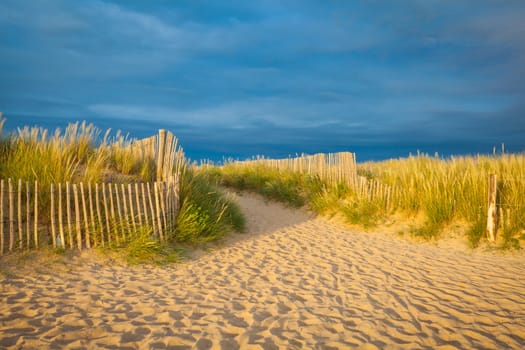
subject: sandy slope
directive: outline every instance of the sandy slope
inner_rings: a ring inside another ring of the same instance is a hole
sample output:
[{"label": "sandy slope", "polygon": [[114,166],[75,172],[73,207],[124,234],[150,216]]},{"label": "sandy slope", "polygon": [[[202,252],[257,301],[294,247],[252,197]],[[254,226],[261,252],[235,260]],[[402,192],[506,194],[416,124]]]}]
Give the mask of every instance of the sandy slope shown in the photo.
[{"label": "sandy slope", "polygon": [[116,263],[104,263],[85,254],[65,265],[55,264],[35,268],[39,273],[13,270],[11,275],[0,277],[0,348],[121,348],[226,349],[362,348],[367,349],[476,348],[519,349],[525,345],[525,261],[522,256],[501,256],[486,254],[467,254],[426,245],[418,245],[380,234],[353,232],[322,219],[312,219],[302,212],[267,203],[253,196],[243,195],[240,201],[249,218],[250,233],[233,239],[222,247],[189,262],[166,268],[129,268]]}]

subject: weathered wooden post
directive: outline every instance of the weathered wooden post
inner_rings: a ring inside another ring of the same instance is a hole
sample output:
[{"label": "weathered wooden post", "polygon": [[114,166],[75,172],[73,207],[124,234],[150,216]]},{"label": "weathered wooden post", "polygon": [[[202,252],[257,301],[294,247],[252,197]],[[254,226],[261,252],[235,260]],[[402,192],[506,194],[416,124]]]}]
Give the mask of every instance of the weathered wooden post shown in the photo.
[{"label": "weathered wooden post", "polygon": [[72,222],[71,207],[71,187],[70,182],[66,182],[66,207],[67,225],[68,235],[70,247],[72,250],[74,247],[74,243],[72,233],[72,225],[71,220]]},{"label": "weathered wooden post", "polygon": [[63,221],[63,217],[62,206],[63,208],[62,201],[62,187],[61,183],[58,183],[58,217],[59,227],[60,239],[59,244],[57,244],[58,248],[64,248],[66,247],[66,243],[65,239]]},{"label": "weathered wooden post", "polygon": [[87,206],[85,198],[85,194],[84,187],[82,182],[80,182],[80,189],[84,219],[85,233],[85,243],[87,248],[90,249],[91,247],[90,238],[89,219],[87,210]]},{"label": "weathered wooden post", "polygon": [[4,208],[3,204],[4,200],[4,181],[2,178],[0,181],[0,255],[3,255],[4,249]]},{"label": "weathered wooden post", "polygon": [[487,239],[491,242],[495,242],[495,234],[497,219],[496,201],[497,183],[497,178],[496,174],[489,174],[488,197],[488,204],[487,229],[486,227]]},{"label": "weathered wooden post", "polygon": [[13,251],[15,241],[14,226],[15,221],[14,218],[14,195],[13,184],[11,178],[9,178],[8,181],[8,185],[9,207],[9,233],[10,237],[9,244],[9,252]]},{"label": "weathered wooden post", "polygon": [[30,185],[29,181],[26,181],[26,228],[27,246],[28,250],[30,246],[31,225],[31,198],[30,193],[31,193],[30,189]]},{"label": "weathered wooden post", "polygon": [[102,183],[102,191],[104,214],[106,225],[107,233],[106,237],[107,237],[108,244],[111,244],[112,242],[111,236],[110,217],[108,206],[107,196],[106,191],[106,183]]},{"label": "weathered wooden post", "polygon": [[75,213],[75,225],[77,237],[77,246],[80,251],[82,248],[82,238],[81,229],[80,210],[78,188],[77,184],[73,184],[74,203]]},{"label": "weathered wooden post", "polygon": [[22,249],[23,247],[23,233],[22,212],[22,181],[23,180],[19,179],[18,184],[18,202],[17,200],[18,207],[18,228],[19,248]]},{"label": "weathered wooden post", "polygon": [[38,203],[39,189],[37,180],[35,180],[34,201],[34,244],[37,249],[39,245],[38,234],[38,214],[39,216]]},{"label": "weathered wooden post", "polygon": [[50,185],[50,203],[51,207],[50,210],[51,230],[52,240],[53,244],[53,248],[57,248],[56,236],[55,223],[55,209],[54,196],[55,198],[54,189],[54,185],[52,182]]},{"label": "weathered wooden post", "polygon": [[163,179],[164,173],[164,163],[166,140],[166,130],[162,129],[159,130],[158,141],[158,147],[157,152],[158,150],[157,159],[157,181],[161,181],[165,179]]}]

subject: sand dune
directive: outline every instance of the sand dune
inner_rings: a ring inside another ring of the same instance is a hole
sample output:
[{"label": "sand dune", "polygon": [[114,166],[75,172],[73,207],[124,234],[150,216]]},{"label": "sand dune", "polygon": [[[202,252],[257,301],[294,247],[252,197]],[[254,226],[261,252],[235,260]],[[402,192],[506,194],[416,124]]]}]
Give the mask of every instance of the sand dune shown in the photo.
[{"label": "sand dune", "polygon": [[217,249],[184,263],[168,267],[128,267],[83,253],[68,263],[34,267],[31,272],[12,268],[0,278],[0,348],[41,348],[240,349],[298,349],[303,348],[336,349],[356,348],[369,349],[470,349],[474,348],[519,349],[525,346],[525,261],[523,256],[468,253],[408,242],[388,235],[356,232],[323,219],[310,218],[306,213],[267,203],[252,195],[242,195],[239,200],[249,219],[249,233],[235,236]]}]

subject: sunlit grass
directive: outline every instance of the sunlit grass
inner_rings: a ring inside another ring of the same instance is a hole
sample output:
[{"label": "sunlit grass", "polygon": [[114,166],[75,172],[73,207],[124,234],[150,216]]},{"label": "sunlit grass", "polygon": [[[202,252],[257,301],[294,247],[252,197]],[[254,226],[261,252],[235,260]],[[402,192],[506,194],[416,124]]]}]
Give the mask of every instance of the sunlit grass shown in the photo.
[{"label": "sunlit grass", "polygon": [[233,230],[240,232],[244,231],[245,227],[245,220],[237,203],[223,194],[222,192],[205,179],[202,175],[196,174],[192,170],[188,170],[183,174],[181,188],[181,208],[177,220],[176,229],[172,236],[175,241],[194,243],[202,243],[220,238]]},{"label": "sunlit grass", "polygon": [[[118,131],[116,137],[110,138],[109,129],[101,138],[101,132],[91,124],[81,123],[70,124],[64,131],[57,129],[51,134],[47,129],[36,127],[19,128],[17,132],[9,134],[2,133],[5,119],[0,118],[0,178],[27,181],[31,184],[38,180],[39,190],[39,209],[44,219],[39,222],[47,225],[50,214],[50,184],[80,183],[92,183],[109,182],[122,184],[141,180],[145,182],[155,181],[157,177],[157,165],[152,153],[154,152],[152,138],[146,140],[147,150],[141,150],[144,140],[139,141],[123,136]],[[135,228],[125,227],[125,231],[131,232],[127,239],[106,247],[121,252],[129,263],[158,262],[178,259],[177,246],[181,243],[199,244],[220,238],[233,230],[244,231],[244,218],[237,204],[203,179],[189,171],[183,171],[186,167],[183,153],[180,149],[176,153],[172,171],[182,170],[184,175],[181,179],[180,208],[174,228],[171,232],[166,232],[167,242],[162,243],[147,226]],[[114,237],[122,231],[123,227],[115,224],[110,235]],[[98,238],[94,234],[93,243]]]},{"label": "sunlit grass", "polygon": [[478,245],[483,236],[486,223],[488,180],[489,174],[496,174],[498,178],[498,205],[502,211],[507,228],[501,232],[513,232],[500,236],[505,244],[525,228],[524,216],[525,212],[525,154],[510,154],[510,155],[488,156],[453,157],[449,159],[425,156],[420,156],[374,163],[365,163],[360,165],[360,169],[369,173],[379,180],[399,189],[395,201],[395,207],[405,211],[416,212],[423,211],[427,217],[427,223],[424,228],[424,235],[436,236],[444,225],[455,219],[462,219],[472,224],[469,239],[472,246]]},{"label": "sunlit grass", "polygon": [[113,254],[118,258],[131,265],[144,264],[166,265],[172,263],[178,262],[184,257],[184,250],[169,242],[160,242],[154,235],[152,228],[147,226],[143,226],[136,229],[123,240],[118,243],[114,243],[106,247],[100,248],[103,253],[109,254]]},{"label": "sunlit grass", "polygon": [[392,190],[388,199],[384,196],[373,198],[341,183],[334,186],[313,177],[290,171],[280,171],[259,165],[255,162],[233,162],[220,167],[205,166],[198,170],[210,180],[224,186],[229,186],[242,190],[255,191],[269,198],[295,206],[305,205],[315,212],[325,215],[342,215],[349,223],[372,227],[396,212],[412,217],[422,213],[426,220],[423,224],[413,229],[412,234],[428,239],[435,239],[440,237],[444,227],[455,221],[469,222],[470,228],[464,233],[471,247],[477,247],[485,237],[487,206],[488,174],[498,174],[498,203],[500,218],[497,238],[501,247],[507,248],[519,246],[519,240],[524,238],[525,226],[525,155],[519,154],[493,156],[475,156],[453,157],[446,159],[421,155],[400,159],[363,163],[358,166],[359,175],[389,186]]}]

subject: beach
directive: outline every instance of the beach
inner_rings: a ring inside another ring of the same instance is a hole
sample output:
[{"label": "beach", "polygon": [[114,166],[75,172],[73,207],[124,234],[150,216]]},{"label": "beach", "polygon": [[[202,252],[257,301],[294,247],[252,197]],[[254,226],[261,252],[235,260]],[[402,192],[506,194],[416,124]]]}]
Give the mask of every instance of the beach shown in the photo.
[{"label": "beach", "polygon": [[419,244],[395,236],[349,228],[326,218],[315,218],[305,211],[287,208],[246,193],[236,195],[247,218],[248,233],[236,234],[178,264],[163,267],[149,266],[130,266],[90,251],[79,253],[66,260],[43,261],[26,254],[18,267],[0,259],[0,349],[93,349],[365,349],[522,349],[525,343],[525,260],[522,254],[504,254],[444,248],[430,244]]}]

